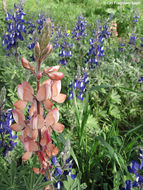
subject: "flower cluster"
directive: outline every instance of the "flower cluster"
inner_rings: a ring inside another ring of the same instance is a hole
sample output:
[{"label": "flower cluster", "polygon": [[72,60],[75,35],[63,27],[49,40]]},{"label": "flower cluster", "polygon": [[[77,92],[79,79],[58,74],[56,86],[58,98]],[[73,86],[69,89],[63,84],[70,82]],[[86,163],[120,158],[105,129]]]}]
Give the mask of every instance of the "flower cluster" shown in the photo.
[{"label": "flower cluster", "polygon": [[78,18],[77,16],[77,21],[76,25],[73,30],[72,33],[72,37],[77,40],[80,41],[83,37],[87,36],[86,30],[87,22],[83,16],[79,16]]},{"label": "flower cluster", "polygon": [[133,186],[134,187],[139,187],[137,188],[142,189],[143,185],[143,176],[140,174],[143,169],[143,151],[140,147],[139,149],[139,159],[141,160],[141,164],[139,164],[139,162],[135,160],[133,160],[131,161],[131,165],[127,167],[129,173],[135,174],[135,178],[134,182],[132,182],[129,180],[128,179],[125,183],[125,188],[121,188],[121,190],[131,190]]},{"label": "flower cluster", "polygon": [[[53,167],[54,165],[54,170],[51,172],[53,172],[57,182],[54,185],[56,189],[56,190],[60,190],[63,185],[63,181],[67,179],[67,176],[70,176],[72,180],[74,180],[76,176],[76,175],[71,173],[73,164],[73,162],[74,161],[70,160],[70,142],[68,139],[65,144],[65,146],[63,152],[61,152],[60,157],[61,165],[55,156],[54,157],[53,156],[51,160],[52,162]],[[45,179],[43,180],[48,181],[48,178],[46,177],[43,178]]]},{"label": "flower cluster", "polygon": [[[28,60],[23,57],[21,59],[22,64],[24,68],[32,72],[36,77],[37,87],[37,91],[35,96],[34,93],[34,89],[27,81],[23,81],[22,83],[18,85],[17,93],[19,100],[14,103],[14,110],[12,111],[14,119],[16,123],[11,125],[11,129],[17,132],[21,132],[21,135],[19,135],[19,139],[24,145],[25,152],[21,159],[26,162],[32,155],[34,153],[37,155],[40,166],[40,168],[33,168],[33,171],[37,174],[42,174],[46,176],[51,180],[51,176],[49,172],[49,168],[51,167],[49,160],[52,156],[56,156],[58,153],[58,148],[53,144],[51,139],[51,135],[53,131],[60,133],[64,130],[64,125],[58,122],[59,120],[59,110],[55,107],[55,103],[63,103],[66,98],[65,94],[60,93],[61,89],[61,80],[64,76],[63,72],[58,72],[60,68],[60,65],[49,67],[41,70],[41,64],[49,55],[53,49],[50,43],[51,31],[51,20],[47,19],[41,32],[40,38],[40,42],[37,42],[35,46],[35,59],[37,63],[37,71],[31,64]],[[29,112],[29,116],[30,116],[29,120],[25,120],[25,116],[23,111],[30,102],[31,106]],[[40,80],[42,76],[46,76],[49,78],[40,85]],[[43,106],[45,109],[47,114],[44,114]]]},{"label": "flower cluster", "polygon": [[[41,32],[47,19],[43,14],[39,14],[35,24],[34,24],[30,21],[26,22],[29,24],[28,29],[29,29],[28,34],[32,34],[33,36],[28,39],[32,42],[28,45],[28,49],[30,49],[30,50],[34,48],[37,40],[34,34],[36,32],[38,32],[38,34],[41,34]],[[53,30],[54,26],[53,22],[51,22],[52,26],[52,30],[51,35],[53,34]]]},{"label": "flower cluster", "polygon": [[56,36],[54,42],[53,40],[54,46],[53,46],[55,49],[60,48],[60,40],[63,36],[63,34],[61,30],[61,28],[59,25],[56,32]]},{"label": "flower cluster", "polygon": [[117,37],[118,35],[117,29],[117,25],[116,21],[113,21],[113,22],[110,28],[110,31],[113,37]]},{"label": "flower cluster", "polygon": [[83,96],[86,91],[86,86],[89,81],[89,79],[87,73],[88,72],[84,72],[83,76],[79,74],[76,76],[74,81],[71,80],[70,84],[69,85],[70,89],[71,88],[69,92],[69,99],[73,99],[74,97],[73,93],[73,89],[74,87],[75,93],[78,93],[78,100],[79,98],[82,102],[83,100]]},{"label": "flower cluster", "polygon": [[7,156],[5,155],[9,152],[7,151],[12,151],[14,147],[15,147],[17,143],[13,141],[18,137],[15,135],[14,135],[10,127],[11,123],[13,122],[12,113],[11,114],[12,110],[10,109],[8,110],[4,113],[3,112],[0,116],[0,148],[2,149],[1,153],[2,151],[3,156]]},{"label": "flower cluster", "polygon": [[[105,20],[105,24],[104,22],[103,27],[101,27],[101,31],[100,29],[98,33],[100,39],[101,36],[102,37],[106,39],[110,37],[111,33],[109,27],[108,28],[108,24]],[[95,31],[95,35],[96,37],[96,33]],[[94,33],[93,32],[93,34],[94,34]]]},{"label": "flower cluster", "polygon": [[86,58],[85,63],[88,63],[89,65],[89,69],[95,68],[98,64],[100,57],[103,57],[105,55],[104,52],[104,45],[103,47],[104,40],[104,36],[103,38],[104,34],[107,38],[106,34],[107,36],[107,30],[100,31],[94,30],[92,36],[93,34],[93,38],[91,38],[89,44],[90,44],[90,48]]},{"label": "flower cluster", "polygon": [[59,64],[66,65],[67,65],[68,61],[72,56],[71,51],[71,47],[72,49],[73,44],[71,44],[68,42],[69,34],[68,33],[64,33],[63,36],[63,41],[60,46],[61,48],[59,55],[60,57]]},{"label": "flower cluster", "polygon": [[129,40],[129,44],[132,45],[136,46],[135,45],[135,43],[137,36],[136,38],[136,34],[133,33]]},{"label": "flower cluster", "polygon": [[118,46],[118,50],[116,51],[120,52],[124,52],[125,50],[125,43],[121,42],[123,43],[119,43]]},{"label": "flower cluster", "polygon": [[138,21],[139,17],[139,14],[137,10],[136,10],[134,14],[133,20],[133,24],[135,24],[136,25]]},{"label": "flower cluster", "polygon": [[140,38],[141,44],[140,44],[142,48],[143,46],[143,37]]},{"label": "flower cluster", "polygon": [[14,5],[15,11],[13,15],[9,13],[7,13],[7,17],[4,19],[8,22],[7,27],[7,32],[1,37],[3,38],[2,45],[7,47],[4,49],[7,50],[8,50],[14,47],[15,48],[17,48],[19,44],[18,42],[19,40],[22,41],[24,40],[23,34],[25,33],[26,35],[26,27],[25,25],[26,21],[24,20],[24,16],[27,15],[23,12],[23,8],[19,7],[15,4]]},{"label": "flower cluster", "polygon": [[143,82],[143,77],[139,77],[141,78],[137,81],[141,83]]}]

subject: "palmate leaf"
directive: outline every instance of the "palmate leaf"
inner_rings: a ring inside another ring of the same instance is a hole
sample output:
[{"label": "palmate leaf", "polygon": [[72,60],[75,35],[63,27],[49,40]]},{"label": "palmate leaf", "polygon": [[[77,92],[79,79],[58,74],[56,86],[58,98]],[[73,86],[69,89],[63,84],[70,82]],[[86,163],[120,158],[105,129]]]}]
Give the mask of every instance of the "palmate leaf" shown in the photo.
[{"label": "palmate leaf", "polygon": [[120,95],[116,92],[118,91],[112,90],[110,97],[113,104],[116,103],[117,104],[121,104],[121,102]]},{"label": "palmate leaf", "polygon": [[111,105],[110,104],[109,114],[115,118],[120,119],[120,111],[117,106]]},{"label": "palmate leaf", "polygon": [[82,190],[87,189],[87,187],[86,183],[81,184],[81,172],[79,172],[74,180],[72,180],[70,176],[67,176],[67,180],[65,181],[63,181],[64,187],[66,190]]},{"label": "palmate leaf", "polygon": [[24,176],[24,180],[26,188],[25,190],[43,190],[44,187],[49,185],[53,183],[52,181],[44,182],[43,181],[43,176],[41,175],[40,174],[37,179],[37,175],[35,173],[31,172],[30,175],[31,176]]}]

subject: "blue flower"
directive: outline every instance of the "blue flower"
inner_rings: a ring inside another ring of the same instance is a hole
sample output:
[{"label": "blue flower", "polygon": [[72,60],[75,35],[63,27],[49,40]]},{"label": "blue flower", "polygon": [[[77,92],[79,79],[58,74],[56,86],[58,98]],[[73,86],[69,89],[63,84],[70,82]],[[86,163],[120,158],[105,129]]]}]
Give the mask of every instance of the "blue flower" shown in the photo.
[{"label": "blue flower", "polygon": [[122,52],[126,51],[125,50],[124,46],[125,48],[125,43],[119,43],[118,46],[118,50],[117,51]]},{"label": "blue flower", "polygon": [[59,64],[66,65],[67,65],[67,64],[69,60],[72,56],[71,50],[72,46],[73,45],[69,43],[69,34],[68,36],[67,32],[66,32],[62,34],[61,39],[62,41],[58,46],[56,42],[56,47],[60,47],[60,51],[59,56],[60,57]]},{"label": "blue flower", "polygon": [[53,185],[56,187],[56,190],[60,190],[63,185],[64,184],[60,181],[59,181]]},{"label": "blue flower", "polygon": [[12,151],[15,146],[16,146],[17,142],[14,142],[15,139],[16,141],[17,136],[13,134],[13,132],[10,127],[10,125],[11,125],[13,121],[12,114],[12,110],[10,109],[11,110],[7,110],[5,114],[4,112],[1,116],[0,114],[0,133],[1,137],[0,142],[0,147],[2,151],[3,156],[7,156],[5,155],[9,152],[7,151]]},{"label": "blue flower", "polygon": [[132,34],[132,35],[129,40],[129,44],[131,45],[135,45],[136,35],[137,34]]},{"label": "blue flower", "polygon": [[73,38],[79,41],[80,40],[84,37],[87,36],[86,30],[87,22],[83,16],[79,16],[78,18],[77,16],[77,21],[76,25],[73,30],[72,33],[72,38]]},{"label": "blue flower", "polygon": [[131,190],[132,184],[133,183],[129,180],[126,180],[125,184],[125,188],[121,188],[120,190]]},{"label": "blue flower", "polygon": [[92,34],[93,37],[92,38],[91,37],[89,42],[90,46],[89,50],[85,59],[85,63],[89,63],[88,64],[89,69],[91,69],[95,68],[98,64],[99,61],[101,57],[105,56],[104,49],[104,45],[103,47],[104,42],[104,38],[109,38],[110,34],[108,30],[108,26],[107,23],[103,25],[103,31],[101,25],[96,27],[93,31]]},{"label": "blue flower", "polygon": [[54,157],[56,156],[52,157],[51,162],[52,160],[52,164],[56,166],[58,163],[58,161],[56,157]]},{"label": "blue flower", "polygon": [[143,82],[143,77],[139,77],[141,78],[137,81],[139,82]]},{"label": "blue flower", "polygon": [[77,77],[76,75],[74,82],[71,80],[70,84],[68,85],[71,89],[69,92],[69,98],[68,98],[69,100],[74,98],[72,88],[74,88],[76,92],[77,90],[78,92],[78,99],[82,101],[83,101],[83,96],[86,91],[86,86],[89,81],[89,79],[87,73],[88,72],[84,72],[83,76],[82,76]]},{"label": "blue flower", "polygon": [[55,171],[55,177],[59,177],[57,176],[62,175],[62,170],[60,168],[56,168]]},{"label": "blue flower", "polygon": [[129,172],[130,173],[134,173],[134,174],[138,171],[140,167],[139,168],[139,163],[137,161],[133,160],[131,162],[131,166],[129,166],[127,167]]}]

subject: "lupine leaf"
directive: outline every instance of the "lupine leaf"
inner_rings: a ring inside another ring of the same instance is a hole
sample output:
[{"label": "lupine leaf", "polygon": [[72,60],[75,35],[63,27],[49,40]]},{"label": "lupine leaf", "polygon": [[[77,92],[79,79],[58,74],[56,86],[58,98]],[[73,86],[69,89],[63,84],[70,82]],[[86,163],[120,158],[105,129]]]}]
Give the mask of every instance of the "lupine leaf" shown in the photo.
[{"label": "lupine leaf", "polygon": [[31,190],[29,188],[29,183],[28,178],[24,176],[24,180],[27,190]]},{"label": "lupine leaf", "polygon": [[11,185],[15,184],[14,183],[14,180],[16,172],[16,165],[15,161],[12,161],[10,171]]},{"label": "lupine leaf", "polygon": [[99,90],[103,88],[105,88],[116,87],[112,85],[97,85],[93,87],[89,90],[92,91]]},{"label": "lupine leaf", "polygon": [[81,128],[80,136],[81,134],[80,139],[80,143],[82,143],[83,136],[84,128],[86,125],[89,113],[88,112],[88,103],[89,97],[88,92],[86,95],[85,102],[82,115]]},{"label": "lupine leaf", "polygon": [[143,126],[143,124],[139,124],[141,125],[138,125],[132,129],[127,132],[126,135],[127,136],[131,133],[135,131]]},{"label": "lupine leaf", "polygon": [[43,176],[39,175],[39,176],[33,187],[34,188],[36,188],[38,184],[42,182],[43,178]]},{"label": "lupine leaf", "polygon": [[74,160],[79,170],[79,166],[77,158],[72,148],[70,146],[70,153]]},{"label": "lupine leaf", "polygon": [[42,190],[43,190],[44,187],[52,184],[54,182],[50,181],[46,181],[48,182],[44,182],[38,186],[37,187],[36,189],[34,188],[33,190],[39,190],[39,188]]},{"label": "lupine leaf", "polygon": [[6,89],[7,88],[3,87],[0,92],[0,107],[1,109],[4,105],[6,100]]}]

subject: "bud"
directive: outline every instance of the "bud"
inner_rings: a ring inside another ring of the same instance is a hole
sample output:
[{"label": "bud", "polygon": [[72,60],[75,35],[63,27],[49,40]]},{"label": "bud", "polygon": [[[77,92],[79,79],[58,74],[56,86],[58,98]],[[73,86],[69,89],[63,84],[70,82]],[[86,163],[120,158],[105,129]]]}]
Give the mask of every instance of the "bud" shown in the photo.
[{"label": "bud", "polygon": [[47,19],[41,33],[40,42],[40,46],[41,50],[44,50],[46,47],[48,43],[49,45],[51,35],[52,27],[50,19]]},{"label": "bud", "polygon": [[40,71],[37,76],[37,79],[40,80],[42,76],[42,73]]},{"label": "bud", "polygon": [[23,57],[22,56],[21,60],[23,67],[28,70],[35,71],[35,68],[30,64],[28,60]]},{"label": "bud", "polygon": [[48,44],[44,50],[43,49],[41,57],[40,62],[44,61],[49,55],[52,51],[53,50],[53,46],[50,44]]},{"label": "bud", "polygon": [[49,55],[53,49],[53,46],[50,44],[49,43],[43,51],[42,50],[41,57],[43,57],[43,56],[48,54]]},{"label": "bud", "polygon": [[40,56],[40,46],[38,41],[35,46],[35,56],[36,60],[38,60]]}]

